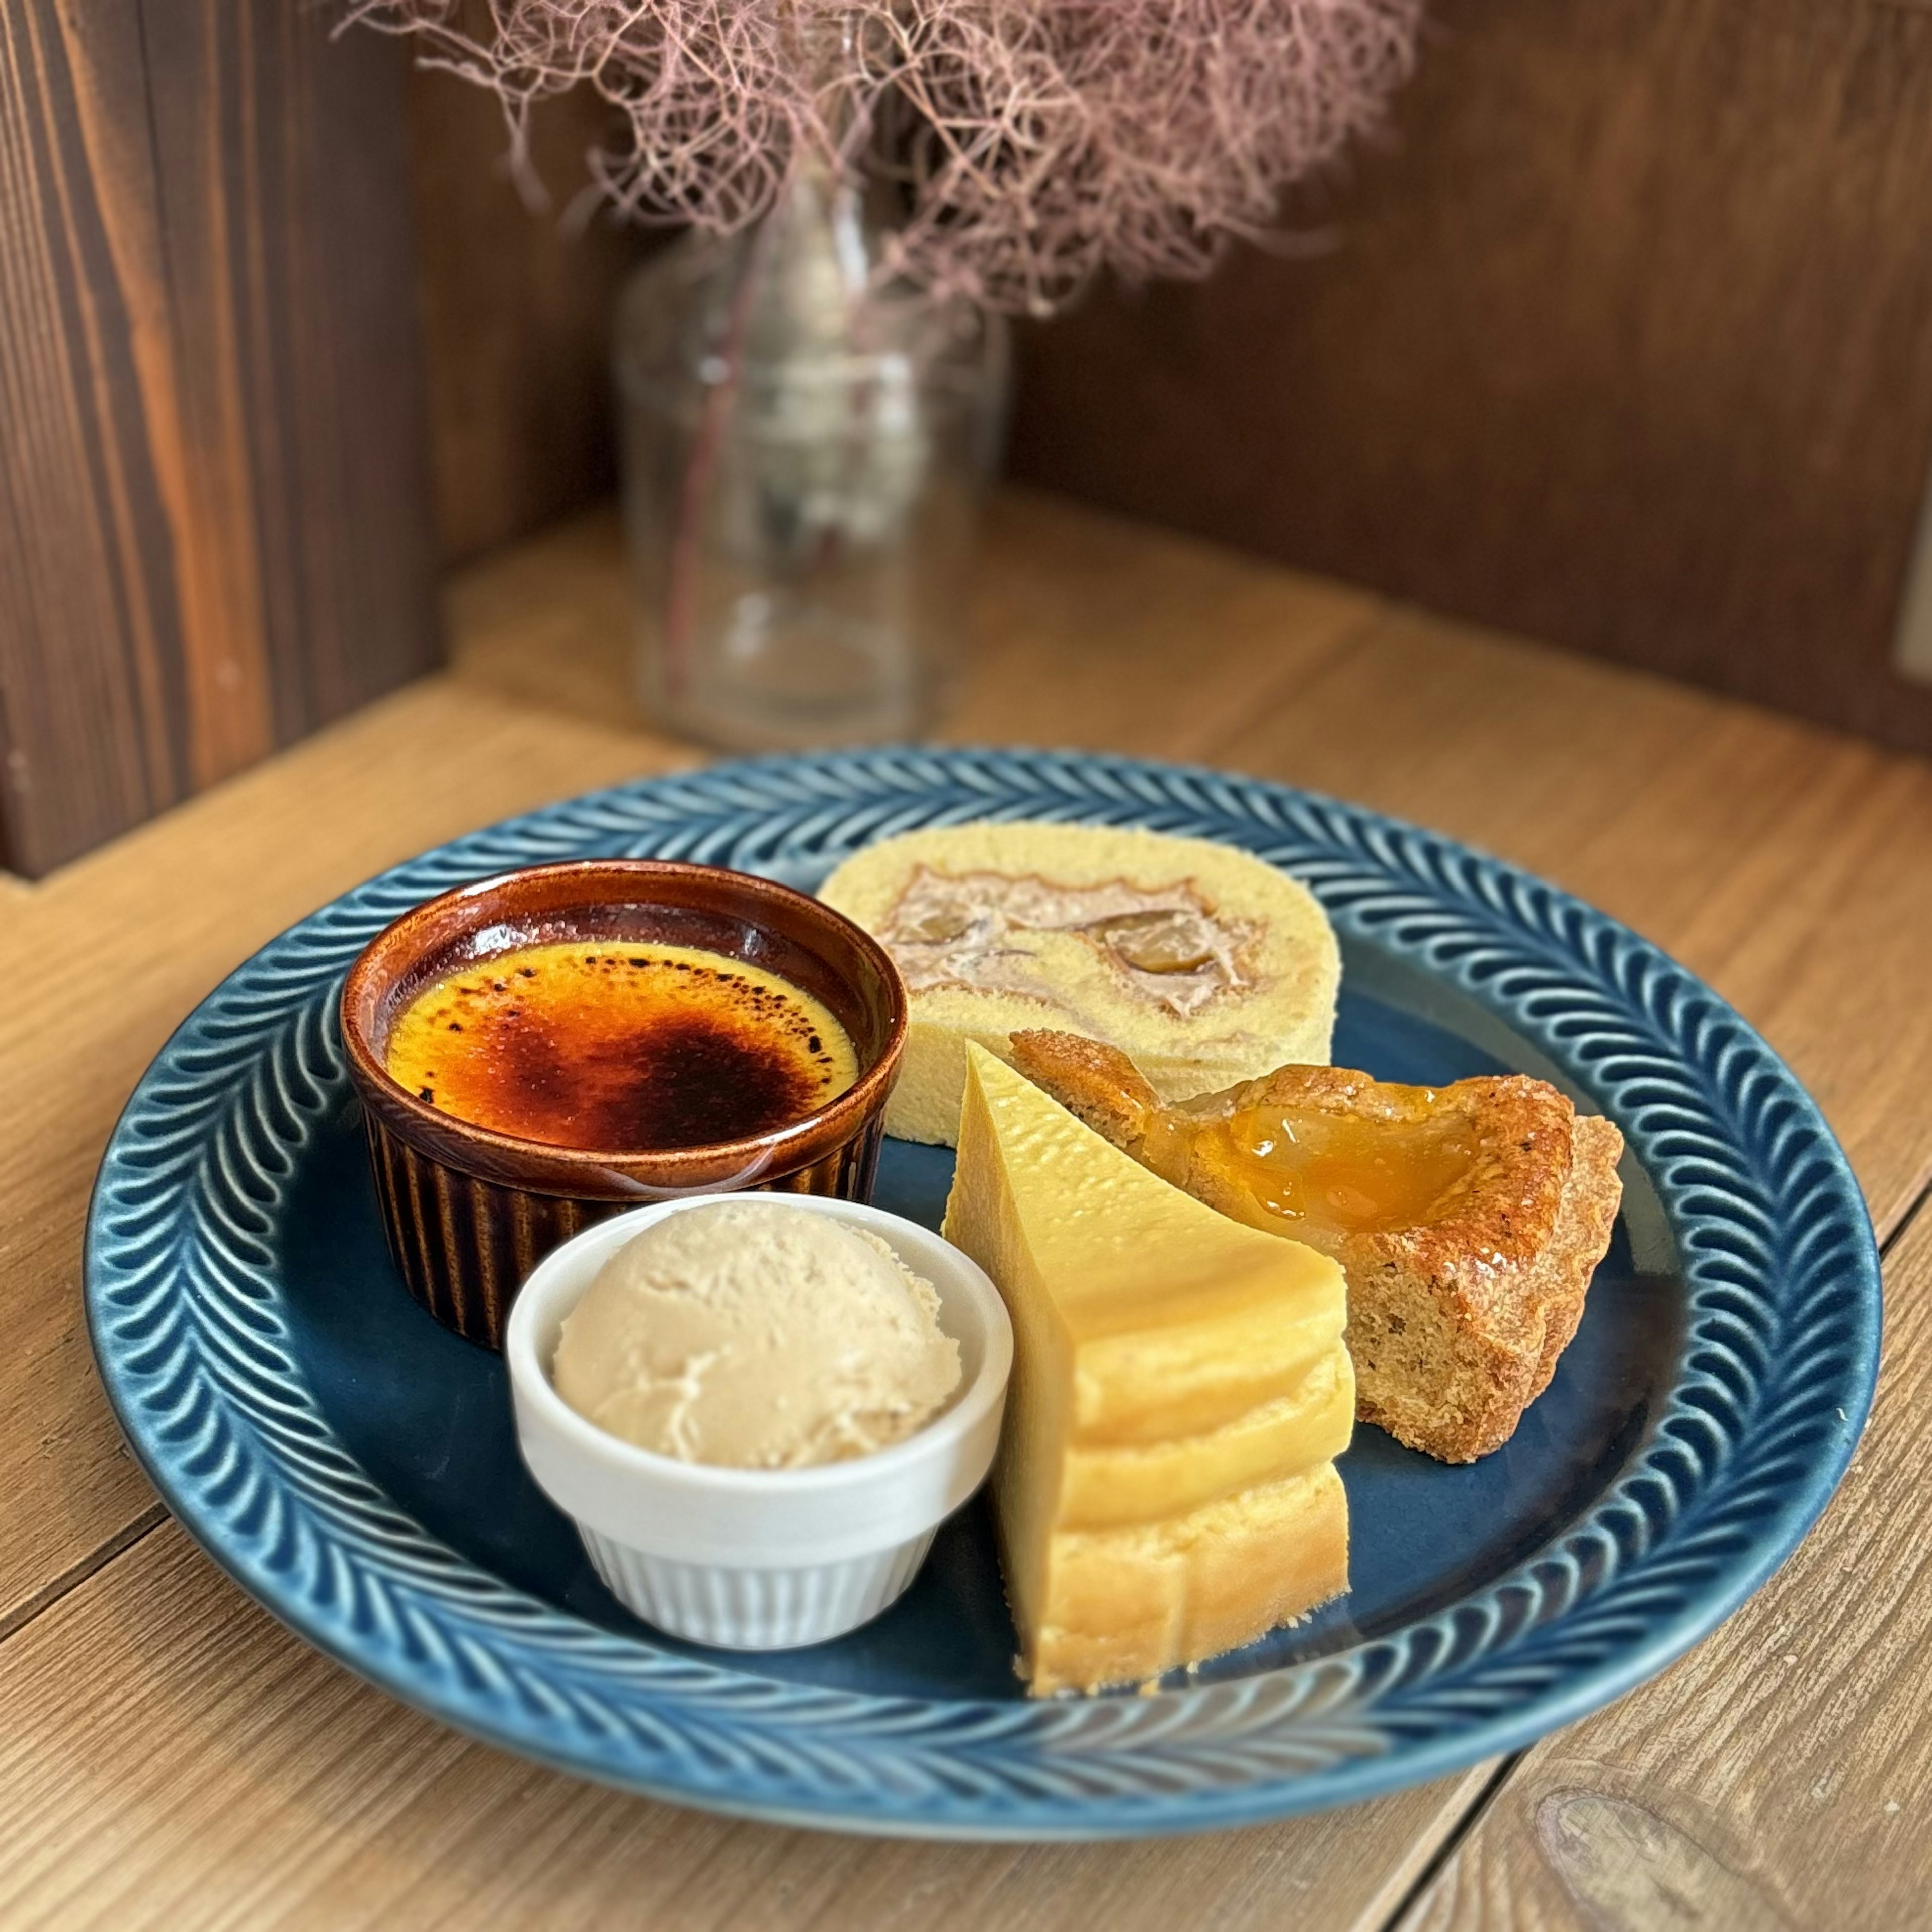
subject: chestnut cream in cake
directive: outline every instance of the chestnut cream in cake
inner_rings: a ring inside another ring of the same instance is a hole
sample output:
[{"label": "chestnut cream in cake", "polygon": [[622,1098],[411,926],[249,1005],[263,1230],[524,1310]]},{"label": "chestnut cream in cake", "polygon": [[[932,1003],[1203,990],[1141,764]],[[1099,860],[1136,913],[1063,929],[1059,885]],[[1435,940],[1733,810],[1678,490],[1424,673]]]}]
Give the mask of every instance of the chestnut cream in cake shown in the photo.
[{"label": "chestnut cream in cake", "polygon": [[1547,1083],[1520,1076],[1465,1079],[1437,1089],[1376,1082],[1364,1074],[1336,1067],[1293,1066],[1177,1106],[1168,1106],[1125,1054],[1063,1032],[1036,1031],[1013,1036],[1014,1061],[1030,1078],[1132,1158],[1234,1220],[1304,1242],[1340,1262],[1348,1280],[1348,1331],[1360,1417],[1440,1460],[1468,1462],[1507,1442],[1528,1404],[1544,1390],[1580,1321],[1592,1273],[1606,1250],[1622,1193],[1616,1172],[1622,1136],[1609,1120],[1577,1114],[1570,1101]]},{"label": "chestnut cream in cake", "polygon": [[905,1138],[951,1143],[959,1117],[968,1040],[1004,1058],[1015,1028],[1066,1028],[1129,1049],[1163,1099],[1184,1099],[1291,1060],[1326,1060],[1340,974],[1339,950],[1324,915],[1308,890],[1278,869],[1232,848],[1136,829],[1044,824],[984,824],[915,831],[868,848],[834,872],[820,896],[879,938],[903,974],[910,993],[910,1028],[902,1076],[888,1107],[887,1131]]}]

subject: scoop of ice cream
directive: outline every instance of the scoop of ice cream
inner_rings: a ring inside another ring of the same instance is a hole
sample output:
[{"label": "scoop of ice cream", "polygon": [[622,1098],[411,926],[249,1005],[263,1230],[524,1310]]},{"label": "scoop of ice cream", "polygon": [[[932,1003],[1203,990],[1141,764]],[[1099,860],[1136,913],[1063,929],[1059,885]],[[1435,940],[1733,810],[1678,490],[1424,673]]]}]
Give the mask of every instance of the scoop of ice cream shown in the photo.
[{"label": "scoop of ice cream", "polygon": [[929,1420],[953,1393],[962,1376],[958,1344],[938,1327],[939,1299],[931,1284],[907,1270],[883,1239],[828,1216],[798,1210],[722,1202],[668,1216],[644,1229],[611,1256],[562,1327],[552,1375],[559,1395],[587,1420],[630,1443],[686,1461],[744,1468],[797,1468],[862,1455],[903,1439]]}]

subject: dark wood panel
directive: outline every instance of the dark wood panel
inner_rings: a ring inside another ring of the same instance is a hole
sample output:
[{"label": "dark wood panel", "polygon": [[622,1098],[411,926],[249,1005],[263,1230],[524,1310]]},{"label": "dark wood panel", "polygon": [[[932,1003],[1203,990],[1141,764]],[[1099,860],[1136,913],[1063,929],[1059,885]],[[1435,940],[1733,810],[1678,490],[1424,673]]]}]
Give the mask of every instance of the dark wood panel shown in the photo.
[{"label": "dark wood panel", "polygon": [[0,0],[0,741],[5,756],[4,862],[36,874],[422,670],[434,657],[434,570],[411,272],[402,54],[374,35],[331,42],[322,10],[249,0],[148,0],[118,8]]},{"label": "dark wood panel", "polygon": [[526,207],[507,172],[505,122],[492,97],[444,73],[419,70],[412,76],[410,107],[437,527],[444,559],[454,562],[526,533],[610,491],[616,480],[608,355],[611,314],[621,278],[650,242],[602,218],[567,224],[562,216],[587,180],[584,156],[606,129],[603,105],[586,88],[549,104],[536,116],[532,153],[538,176],[553,200],[547,210]]},{"label": "dark wood panel", "polygon": [[136,17],[126,9],[92,15],[65,44],[52,4],[13,0],[0,9],[0,737],[4,737],[4,856],[17,868],[78,849],[182,794],[188,783],[184,656],[167,518],[139,407],[138,359],[152,356],[162,285],[158,259],[129,262],[131,302],[119,270],[106,212],[88,188],[93,164],[83,136],[82,93],[130,224],[144,237],[158,232],[152,178],[138,153],[145,115]]},{"label": "dark wood panel", "polygon": [[1932,11],[1854,0],[1437,0],[1418,80],[1396,104],[1393,140],[1298,214],[1332,224],[1332,247],[1312,258],[1242,252],[1208,286],[1109,294],[1026,338],[1013,463],[1030,480],[1493,624],[1681,675],[1905,745],[1932,749],[1932,692],[1898,680],[1888,664],[1893,626],[1932,448]]}]

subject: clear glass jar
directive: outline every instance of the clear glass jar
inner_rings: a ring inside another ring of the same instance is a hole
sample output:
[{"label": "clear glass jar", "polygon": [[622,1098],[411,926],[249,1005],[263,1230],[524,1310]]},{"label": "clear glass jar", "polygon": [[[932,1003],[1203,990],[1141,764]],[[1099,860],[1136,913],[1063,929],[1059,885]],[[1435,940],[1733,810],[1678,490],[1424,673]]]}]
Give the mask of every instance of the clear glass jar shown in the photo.
[{"label": "clear glass jar", "polygon": [[754,231],[724,244],[687,238],[645,265],[623,291],[615,338],[628,540],[642,605],[641,690],[652,713],[673,731],[739,749],[824,746],[917,736],[939,715],[962,656],[980,501],[998,458],[1009,386],[1006,332],[999,319],[930,302],[882,280],[880,235],[857,190],[802,169],[774,212]]}]

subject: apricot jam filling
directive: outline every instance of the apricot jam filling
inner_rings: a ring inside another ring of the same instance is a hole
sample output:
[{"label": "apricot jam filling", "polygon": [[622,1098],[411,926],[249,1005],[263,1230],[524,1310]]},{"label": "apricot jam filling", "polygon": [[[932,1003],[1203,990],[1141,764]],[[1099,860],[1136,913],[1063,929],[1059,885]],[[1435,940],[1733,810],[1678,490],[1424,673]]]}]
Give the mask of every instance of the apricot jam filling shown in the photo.
[{"label": "apricot jam filling", "polygon": [[1468,1193],[1481,1150],[1475,1124],[1456,1114],[1430,1118],[1429,1089],[1395,1088],[1414,1117],[1407,1119],[1334,1114],[1264,1105],[1166,1130],[1213,1142],[1210,1159],[1239,1180],[1268,1214],[1310,1235],[1386,1233],[1424,1226],[1446,1217]]},{"label": "apricot jam filling", "polygon": [[802,1118],[852,1087],[860,1070],[851,1040],[824,1004],[788,980],[744,962],[703,950],[646,942],[534,944],[458,969],[426,986],[394,1021],[385,1054],[388,1072],[419,1099],[471,1124],[548,1144],[611,1153],[646,1152],[706,1144],[767,1132]]}]

